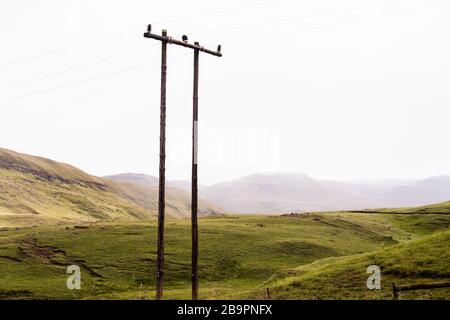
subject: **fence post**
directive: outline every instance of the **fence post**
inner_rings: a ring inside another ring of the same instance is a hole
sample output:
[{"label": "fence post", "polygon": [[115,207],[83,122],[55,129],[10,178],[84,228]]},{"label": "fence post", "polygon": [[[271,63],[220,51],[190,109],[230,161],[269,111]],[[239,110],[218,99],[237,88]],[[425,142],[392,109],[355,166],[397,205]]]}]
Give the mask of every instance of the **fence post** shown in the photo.
[{"label": "fence post", "polygon": [[393,300],[399,300],[399,299],[398,290],[399,292],[398,288],[395,283],[392,283],[393,295]]}]

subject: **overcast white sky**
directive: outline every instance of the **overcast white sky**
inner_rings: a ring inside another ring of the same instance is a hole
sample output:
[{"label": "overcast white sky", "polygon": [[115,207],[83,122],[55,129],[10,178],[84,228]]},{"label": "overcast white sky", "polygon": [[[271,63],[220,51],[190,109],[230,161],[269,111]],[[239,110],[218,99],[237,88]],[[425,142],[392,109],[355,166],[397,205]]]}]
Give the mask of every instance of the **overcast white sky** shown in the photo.
[{"label": "overcast white sky", "polygon": [[[161,1],[62,1],[0,0],[0,111],[0,147],[42,156],[72,164],[92,174],[103,175],[124,172],[138,172],[156,175],[158,171],[160,44],[142,36],[146,24],[154,22],[154,33],[166,27],[170,35],[180,38],[183,33],[209,47],[223,44],[223,59],[202,54],[200,58],[199,173],[201,183],[212,183],[260,171],[303,172],[317,178],[335,179],[384,178],[417,178],[450,173],[450,40],[450,1],[424,0],[317,0]],[[168,68],[168,137],[167,178],[187,180],[190,176],[190,144],[192,109],[192,51],[170,45]]]}]

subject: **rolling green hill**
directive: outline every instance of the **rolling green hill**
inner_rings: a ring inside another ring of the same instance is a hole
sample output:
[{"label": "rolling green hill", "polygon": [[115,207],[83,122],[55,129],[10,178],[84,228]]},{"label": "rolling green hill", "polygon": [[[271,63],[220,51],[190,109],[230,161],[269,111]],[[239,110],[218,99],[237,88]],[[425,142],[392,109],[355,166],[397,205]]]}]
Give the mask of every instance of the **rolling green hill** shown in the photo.
[{"label": "rolling green hill", "polygon": [[[450,279],[449,269],[450,221],[449,202],[417,208],[382,209],[353,212],[335,212],[292,214],[281,216],[247,216],[214,215],[220,211],[202,202],[203,217],[199,220],[200,242],[200,295],[201,299],[266,298],[266,288],[270,287],[272,299],[391,299],[390,283],[406,284]],[[154,297],[156,246],[156,220],[149,218],[155,215],[157,204],[157,189],[144,185],[114,181],[89,175],[72,166],[37,157],[20,154],[0,148],[0,299],[148,299]],[[191,232],[189,219],[173,219],[189,215],[190,196],[182,190],[167,188],[167,199],[165,292],[166,298],[185,299],[190,297]],[[370,291],[365,286],[367,277],[366,268],[372,264],[380,265],[382,272],[382,290]],[[66,286],[66,267],[75,264],[81,267],[82,274],[82,290],[68,290]],[[449,289],[411,292],[404,298],[450,298]]]},{"label": "rolling green hill", "polygon": [[[281,272],[275,275],[263,285],[269,287],[273,299],[392,299],[392,283],[400,284],[414,284],[446,281],[450,281],[450,229],[420,239],[371,252],[349,257],[325,258],[303,266]],[[450,299],[450,288],[406,292],[402,296],[407,299],[418,298]],[[381,277],[382,283],[381,290],[367,290],[366,281],[369,275],[365,272],[368,265],[378,265],[381,269]],[[244,297],[255,299],[263,297],[262,290],[256,290]]]},{"label": "rolling green hill", "polygon": [[[394,281],[399,284],[448,278],[448,256],[450,215],[436,214],[375,214],[338,212],[289,216],[234,216],[204,217],[199,220],[200,242],[200,299],[266,298],[266,286],[271,288],[273,299],[311,298],[332,299],[360,298],[365,299],[390,299],[389,286]],[[154,297],[156,246],[156,221],[112,221],[86,224],[82,227],[72,226],[41,226],[30,228],[0,230],[0,299],[56,299],[149,299]],[[169,299],[188,299],[190,295],[190,270],[191,246],[190,221],[186,219],[168,219],[166,225],[166,247],[165,297]],[[367,265],[377,262],[382,268],[382,291],[372,292],[364,289]],[[82,290],[71,291],[66,288],[66,267],[72,264],[80,265],[82,273]],[[410,298],[431,298],[428,293],[414,292]],[[442,289],[432,297],[449,298],[450,294]]]},{"label": "rolling green hill", "polygon": [[[112,219],[129,220],[144,219],[155,215],[157,208],[157,188],[151,188],[136,184],[116,182],[90,175],[70,165],[53,161],[48,159],[18,153],[0,148],[0,227],[39,225],[43,224],[87,222]],[[190,194],[177,189],[167,188],[167,215],[174,217],[184,217],[190,215]],[[204,202],[200,202],[200,214],[217,214],[221,211]]]},{"label": "rolling green hill", "polygon": [[387,213],[403,213],[426,214],[450,214],[450,201],[446,201],[441,203],[423,206],[418,207],[404,208],[386,209],[370,210],[366,210],[366,212]]}]

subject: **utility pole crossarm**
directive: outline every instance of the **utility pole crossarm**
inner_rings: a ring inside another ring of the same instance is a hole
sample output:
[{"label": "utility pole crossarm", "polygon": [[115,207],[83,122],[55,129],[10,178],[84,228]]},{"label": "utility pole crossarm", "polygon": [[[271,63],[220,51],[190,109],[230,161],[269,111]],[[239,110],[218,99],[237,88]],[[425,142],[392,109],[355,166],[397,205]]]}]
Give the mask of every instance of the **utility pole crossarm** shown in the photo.
[{"label": "utility pole crossarm", "polygon": [[171,37],[159,35],[151,33],[151,25],[149,25],[148,28],[148,32],[144,33],[144,37],[154,39],[165,42],[169,44],[173,44],[196,50],[200,50],[198,51],[203,52],[219,57],[222,57],[222,53],[219,51],[221,50],[221,46],[219,45],[216,51],[205,48],[202,46],[195,44],[191,44],[186,41],[183,41],[175,39]]}]

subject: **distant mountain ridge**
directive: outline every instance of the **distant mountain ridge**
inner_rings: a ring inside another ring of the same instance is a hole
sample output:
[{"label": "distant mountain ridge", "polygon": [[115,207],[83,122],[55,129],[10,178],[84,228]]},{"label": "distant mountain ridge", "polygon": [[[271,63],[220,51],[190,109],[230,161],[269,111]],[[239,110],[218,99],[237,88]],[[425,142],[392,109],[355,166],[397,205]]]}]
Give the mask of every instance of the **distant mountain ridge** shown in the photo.
[{"label": "distant mountain ridge", "polygon": [[148,187],[154,187],[158,186],[158,181],[159,183],[158,177],[153,176],[144,174],[134,173],[122,173],[120,174],[104,176],[103,178],[120,182],[136,183],[137,184]]},{"label": "distant mountain ridge", "polygon": [[[199,189],[199,194],[203,199],[220,207],[228,212],[241,213],[272,213],[276,214],[291,212],[343,210],[360,210],[370,208],[397,207],[413,207],[442,202],[450,200],[450,176],[437,176],[419,180],[371,180],[337,181],[314,179],[302,173],[281,173],[265,174],[257,173],[232,180],[219,183],[209,186],[202,185]],[[176,188],[190,192],[190,181],[167,181],[167,185]],[[147,180],[157,186],[157,177],[140,175],[140,179]]]},{"label": "distant mountain ridge", "polygon": [[450,199],[450,176],[440,176],[419,180],[389,180],[384,184],[382,180],[376,183],[364,182],[317,180],[303,174],[296,173],[292,174],[286,173],[268,175],[264,174],[255,174],[238,179],[213,185],[206,189],[203,194],[204,198],[217,204],[227,210],[243,213],[252,213],[254,207],[260,212],[270,213],[280,211],[308,211],[349,210],[371,208],[394,207],[413,207],[447,201]]},{"label": "distant mountain ridge", "polygon": [[[131,173],[100,177],[92,176],[70,165],[39,157],[23,154],[0,148],[0,228],[15,219],[27,221],[26,225],[44,223],[59,223],[91,221],[110,219],[145,219],[156,215],[158,204],[158,177]],[[444,202],[450,200],[450,176],[437,176],[419,180],[383,180],[335,181],[314,179],[302,173],[275,173],[271,174],[254,174],[208,186],[199,185],[199,215],[213,215],[225,213],[261,213],[280,214],[292,212],[350,210],[361,210],[369,208],[400,207],[412,207]],[[166,212],[169,217],[189,217],[191,200],[190,195],[191,181],[178,180],[170,181],[166,182]]]},{"label": "distant mountain ridge", "polygon": [[[159,179],[155,176],[137,173],[119,173],[121,174],[109,175],[102,177],[108,179],[120,182],[130,182],[138,184],[149,187],[159,187]],[[191,190],[191,182],[186,180],[166,180],[166,186],[190,192]],[[199,189],[203,188],[203,185],[198,185]]]}]

